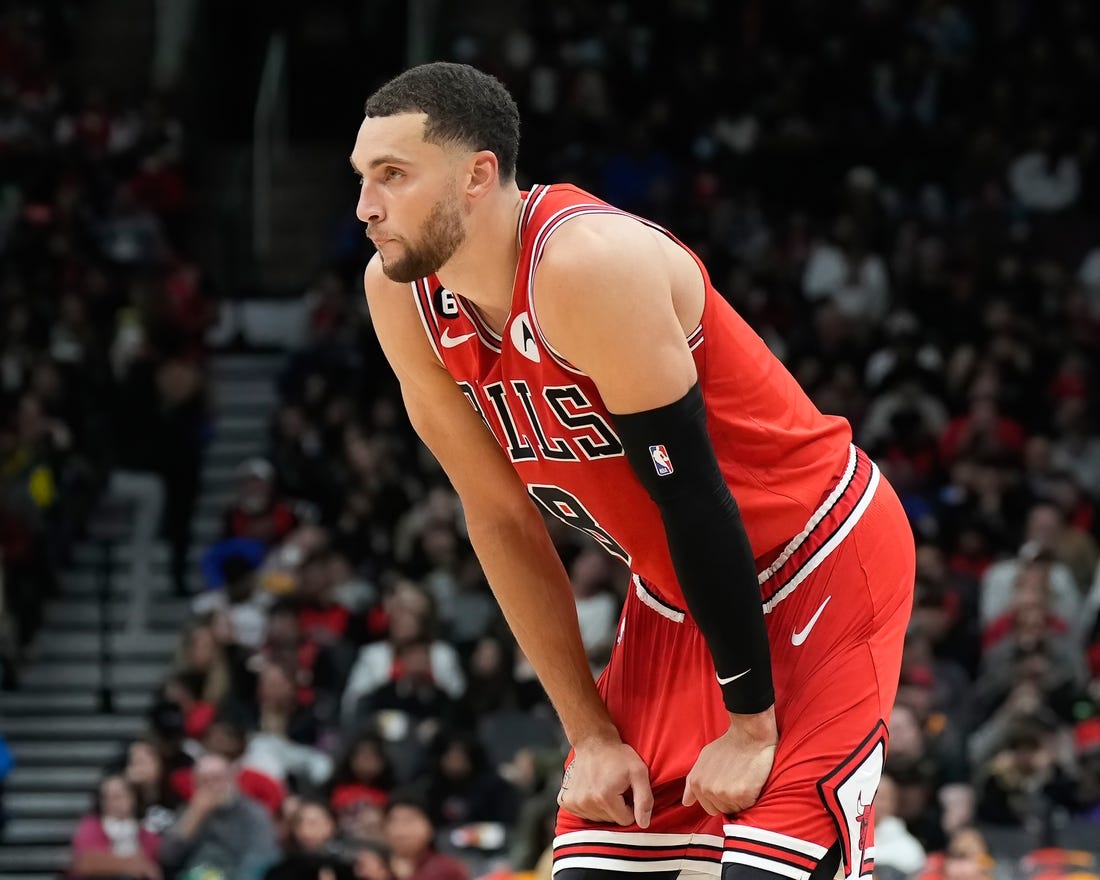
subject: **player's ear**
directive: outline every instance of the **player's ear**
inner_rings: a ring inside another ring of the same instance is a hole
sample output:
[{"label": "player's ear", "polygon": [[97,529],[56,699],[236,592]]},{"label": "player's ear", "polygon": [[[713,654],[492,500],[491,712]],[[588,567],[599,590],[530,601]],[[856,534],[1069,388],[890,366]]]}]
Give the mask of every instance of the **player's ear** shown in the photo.
[{"label": "player's ear", "polygon": [[467,183],[467,195],[473,198],[480,198],[489,192],[498,184],[499,172],[497,157],[492,151],[483,150],[475,153],[471,158]]}]

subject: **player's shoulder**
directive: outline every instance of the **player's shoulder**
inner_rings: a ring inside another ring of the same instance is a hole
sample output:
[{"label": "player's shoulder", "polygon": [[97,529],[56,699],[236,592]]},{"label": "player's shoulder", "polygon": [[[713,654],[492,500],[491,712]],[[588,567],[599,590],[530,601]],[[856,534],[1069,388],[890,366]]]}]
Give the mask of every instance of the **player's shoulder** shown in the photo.
[{"label": "player's shoulder", "polygon": [[562,224],[547,240],[539,259],[537,274],[544,278],[559,277],[569,280],[581,275],[592,277],[618,273],[631,273],[646,262],[647,255],[653,255],[653,231],[636,218],[624,213],[609,212],[579,215]]}]

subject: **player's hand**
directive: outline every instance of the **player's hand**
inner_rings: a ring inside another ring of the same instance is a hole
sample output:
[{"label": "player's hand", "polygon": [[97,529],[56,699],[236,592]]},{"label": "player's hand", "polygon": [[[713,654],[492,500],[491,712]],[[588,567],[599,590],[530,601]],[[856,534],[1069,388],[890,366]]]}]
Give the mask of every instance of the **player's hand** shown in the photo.
[{"label": "player's hand", "polygon": [[[647,766],[633,748],[619,741],[603,740],[583,743],[575,747],[573,760],[566,768],[558,798],[558,805],[574,815],[593,821],[612,822],[624,826],[635,823],[641,828],[647,828],[651,819],[653,799]],[[631,797],[629,802],[626,797],[628,791]]]},{"label": "player's hand", "polygon": [[682,804],[686,806],[698,802],[709,815],[736,814],[749,808],[755,803],[771,771],[778,739],[774,717],[774,708],[753,716],[731,716],[731,724],[726,733],[703,748],[687,778]]}]

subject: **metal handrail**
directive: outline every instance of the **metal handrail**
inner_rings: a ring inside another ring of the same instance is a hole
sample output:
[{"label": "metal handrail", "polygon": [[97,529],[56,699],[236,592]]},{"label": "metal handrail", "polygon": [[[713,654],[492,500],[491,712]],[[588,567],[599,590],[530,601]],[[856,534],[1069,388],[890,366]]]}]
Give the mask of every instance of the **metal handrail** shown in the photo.
[{"label": "metal handrail", "polygon": [[271,197],[275,161],[285,153],[287,139],[286,58],[287,52],[285,35],[276,31],[269,39],[260,80],[254,113],[253,138],[252,207],[252,242],[254,257],[265,258],[270,253],[272,234]]}]

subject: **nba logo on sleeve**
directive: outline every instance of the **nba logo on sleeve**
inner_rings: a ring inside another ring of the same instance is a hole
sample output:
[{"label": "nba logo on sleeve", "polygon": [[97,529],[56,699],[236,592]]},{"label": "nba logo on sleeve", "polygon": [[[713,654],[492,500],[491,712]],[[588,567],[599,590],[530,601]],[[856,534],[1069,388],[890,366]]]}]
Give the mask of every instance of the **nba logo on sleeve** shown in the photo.
[{"label": "nba logo on sleeve", "polygon": [[649,450],[657,475],[662,477],[671,475],[674,471],[670,458],[664,445],[650,445]]}]

